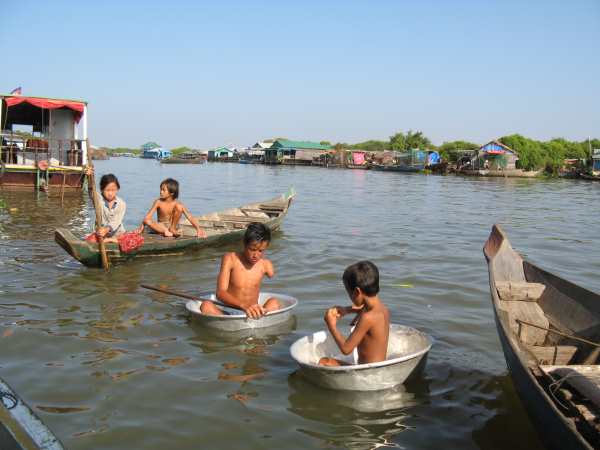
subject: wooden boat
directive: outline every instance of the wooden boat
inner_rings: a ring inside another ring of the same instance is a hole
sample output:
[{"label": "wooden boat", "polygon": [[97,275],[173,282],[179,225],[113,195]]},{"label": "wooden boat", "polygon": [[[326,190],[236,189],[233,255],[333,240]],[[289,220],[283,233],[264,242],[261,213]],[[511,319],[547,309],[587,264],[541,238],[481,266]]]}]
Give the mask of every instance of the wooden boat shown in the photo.
[{"label": "wooden boat", "polygon": [[[322,331],[301,338],[292,344],[290,351],[292,357],[300,366],[300,373],[311,382],[320,386],[336,390],[373,391],[388,389],[404,383],[410,375],[419,371],[424,367],[427,354],[432,345],[433,341],[431,337],[413,328],[391,323],[388,344],[387,359],[383,362],[364,364],[357,364],[358,355],[356,350],[350,355],[342,355],[336,343],[328,332]],[[318,361],[323,357],[332,357],[347,362],[348,365],[333,367],[319,365]]]},{"label": "wooden boat", "polygon": [[372,167],[374,170],[383,171],[395,172],[412,173],[416,173],[424,169],[423,165],[414,166],[404,165],[391,165],[373,164]]},{"label": "wooden boat", "polygon": [[56,436],[50,431],[34,413],[28,405],[23,402],[10,386],[0,379],[0,449],[5,450],[63,450],[63,446]]},{"label": "wooden boat", "polygon": [[488,263],[490,289],[496,325],[505,357],[515,388],[539,433],[541,439],[548,448],[559,450],[600,448],[600,382],[599,347],[590,343],[600,341],[600,296],[547,272],[523,259],[511,246],[504,232],[495,224],[483,250]]},{"label": "wooden boat", "polygon": [[161,164],[202,164],[206,163],[206,159],[204,156],[197,153],[191,153],[182,153],[181,155],[168,157],[160,160]]},{"label": "wooden boat", "polygon": [[580,176],[583,180],[584,179],[592,181],[600,181],[600,175],[595,175],[587,173],[581,173]]},{"label": "wooden boat", "polygon": [[263,292],[259,295],[259,304],[263,304],[267,300],[272,297],[276,297],[281,304],[281,308],[276,311],[272,311],[257,319],[248,318],[244,312],[227,306],[218,301],[214,293],[209,293],[201,294],[200,296],[214,302],[228,314],[219,316],[203,314],[200,309],[202,301],[191,300],[186,303],[186,309],[191,313],[193,318],[200,324],[210,329],[222,331],[236,331],[271,327],[279,325],[288,321],[291,317],[292,309],[296,307],[298,300],[292,297],[286,295]]},{"label": "wooden boat", "polygon": [[369,170],[371,169],[371,165],[367,163],[359,164],[355,164],[349,163],[344,166],[348,169],[363,170]]},{"label": "wooden boat", "polygon": [[[180,255],[189,250],[221,245],[228,242],[240,241],[249,223],[256,222],[263,223],[272,230],[278,229],[286,215],[296,193],[292,188],[285,194],[271,200],[248,204],[237,208],[233,208],[200,216],[196,218],[207,234],[207,238],[198,238],[194,236],[193,228],[188,221],[182,221],[181,226],[184,230],[184,236],[177,238],[167,238],[156,234],[144,233],[144,245],[132,253],[122,253],[116,243],[106,244],[107,255],[112,263],[118,263],[142,257],[148,257]],[[67,229],[60,228],[55,231],[55,241],[74,258],[83,264],[90,267],[101,267],[101,260],[97,245],[77,237]]]}]

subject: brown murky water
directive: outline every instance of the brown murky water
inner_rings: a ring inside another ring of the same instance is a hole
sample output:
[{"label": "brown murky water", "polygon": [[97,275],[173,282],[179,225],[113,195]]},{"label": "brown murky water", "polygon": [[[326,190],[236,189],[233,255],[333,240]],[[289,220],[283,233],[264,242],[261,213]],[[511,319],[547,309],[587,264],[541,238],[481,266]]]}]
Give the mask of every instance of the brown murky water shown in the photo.
[{"label": "brown murky water", "polygon": [[[63,225],[84,234],[90,226],[87,197],[67,197],[61,211],[59,198],[29,193],[0,192],[6,207],[0,210],[0,376],[12,385],[69,449],[260,448],[429,448],[536,449],[540,445],[512,386],[496,334],[488,292],[487,271],[481,249],[493,222],[502,223],[516,248],[543,267],[595,291],[600,291],[600,216],[597,210],[600,184],[586,182],[456,178],[356,171],[215,164],[200,166],[163,166],[153,161],[122,158],[96,163],[98,173],[114,172],[119,176],[128,206],[127,225],[134,227],[157,195],[159,180],[172,175],[182,183],[182,198],[195,214],[273,197],[293,184],[299,195],[268,253],[279,273],[265,287],[300,299],[294,321],[269,333],[251,337],[208,333],[188,320],[182,300],[138,288],[141,283],[162,284],[193,292],[214,289],[220,254],[236,245],[173,258],[139,261],[117,267],[109,274],[77,264],[53,242],[53,230]],[[371,258],[381,269],[382,298],[390,307],[393,321],[419,328],[436,338],[424,375],[410,385],[382,393],[345,393],[325,391],[298,378],[288,347],[298,337],[324,328],[322,316],[327,306],[347,301],[340,280],[342,269],[355,260]]]}]

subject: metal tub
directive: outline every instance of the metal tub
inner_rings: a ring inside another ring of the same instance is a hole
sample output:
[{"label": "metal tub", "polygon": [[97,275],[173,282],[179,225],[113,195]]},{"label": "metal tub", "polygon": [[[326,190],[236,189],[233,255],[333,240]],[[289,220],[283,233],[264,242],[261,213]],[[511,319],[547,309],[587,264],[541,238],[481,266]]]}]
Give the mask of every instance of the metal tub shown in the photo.
[{"label": "metal tub", "polygon": [[[357,354],[356,350],[350,355],[342,355],[334,340],[328,332],[320,331],[297,340],[290,348],[291,356],[300,364],[300,373],[313,383],[327,388],[339,390],[372,391],[388,389],[403,383],[413,372],[417,372],[424,367],[427,354],[433,343],[433,339],[428,335],[410,327],[392,324],[390,330],[386,360],[378,363],[362,364],[357,364]],[[350,365],[335,367],[319,366],[318,361],[323,357],[332,357],[346,362]]]},{"label": "metal tub", "polygon": [[203,326],[214,330],[227,331],[235,331],[264,328],[270,327],[281,324],[289,320],[291,316],[293,307],[294,309],[298,302],[296,298],[286,295],[264,292],[260,292],[258,301],[260,305],[271,297],[277,298],[282,306],[279,310],[270,312],[258,319],[252,319],[247,317],[245,313],[239,310],[224,306],[217,300],[215,293],[206,293],[199,295],[209,300],[216,302],[218,306],[224,310],[227,314],[218,316],[216,315],[208,315],[201,313],[200,309],[202,301],[191,300],[186,303],[186,309],[191,313],[194,320]]}]

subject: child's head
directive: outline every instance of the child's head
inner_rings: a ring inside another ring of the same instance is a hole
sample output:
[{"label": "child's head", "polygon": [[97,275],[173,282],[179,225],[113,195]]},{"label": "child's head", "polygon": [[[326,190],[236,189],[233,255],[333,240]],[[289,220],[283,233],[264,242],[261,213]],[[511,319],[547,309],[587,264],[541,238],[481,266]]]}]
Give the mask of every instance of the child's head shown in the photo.
[{"label": "child's head", "polygon": [[117,193],[120,188],[119,182],[117,178],[114,174],[106,174],[101,177],[100,182],[100,187],[102,195],[106,201],[113,201],[115,198]]},{"label": "child's head", "polygon": [[343,282],[348,294],[354,303],[358,306],[362,305],[362,300],[364,296],[371,297],[377,295],[379,291],[379,273],[377,267],[371,261],[360,261],[347,267],[343,274]]},{"label": "child's head", "polygon": [[253,264],[259,261],[262,257],[271,240],[271,233],[268,227],[261,223],[251,223],[247,228],[244,237],[244,254],[247,260]]},{"label": "child's head", "polygon": [[179,194],[179,184],[176,180],[171,178],[167,178],[161,182],[160,187],[160,195],[161,199],[167,199],[168,197],[172,197],[172,199],[177,199]]}]

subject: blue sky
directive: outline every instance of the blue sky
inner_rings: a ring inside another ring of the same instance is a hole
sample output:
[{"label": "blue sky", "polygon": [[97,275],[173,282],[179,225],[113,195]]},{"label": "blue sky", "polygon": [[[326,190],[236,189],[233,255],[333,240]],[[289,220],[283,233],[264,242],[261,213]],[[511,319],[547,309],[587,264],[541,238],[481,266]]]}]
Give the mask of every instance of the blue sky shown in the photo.
[{"label": "blue sky", "polygon": [[580,140],[600,134],[600,0],[578,1],[328,1],[114,2],[16,1],[0,1],[0,53],[4,58],[0,79],[0,93],[22,85],[24,95],[77,98],[89,101],[90,139],[96,145],[136,147],[151,139],[169,147],[184,145],[206,148],[224,144],[251,145],[257,140],[278,136],[296,139],[356,142],[371,139],[386,139],[397,131],[421,130],[437,144],[459,138],[480,142],[515,132],[539,139],[558,137]]}]

